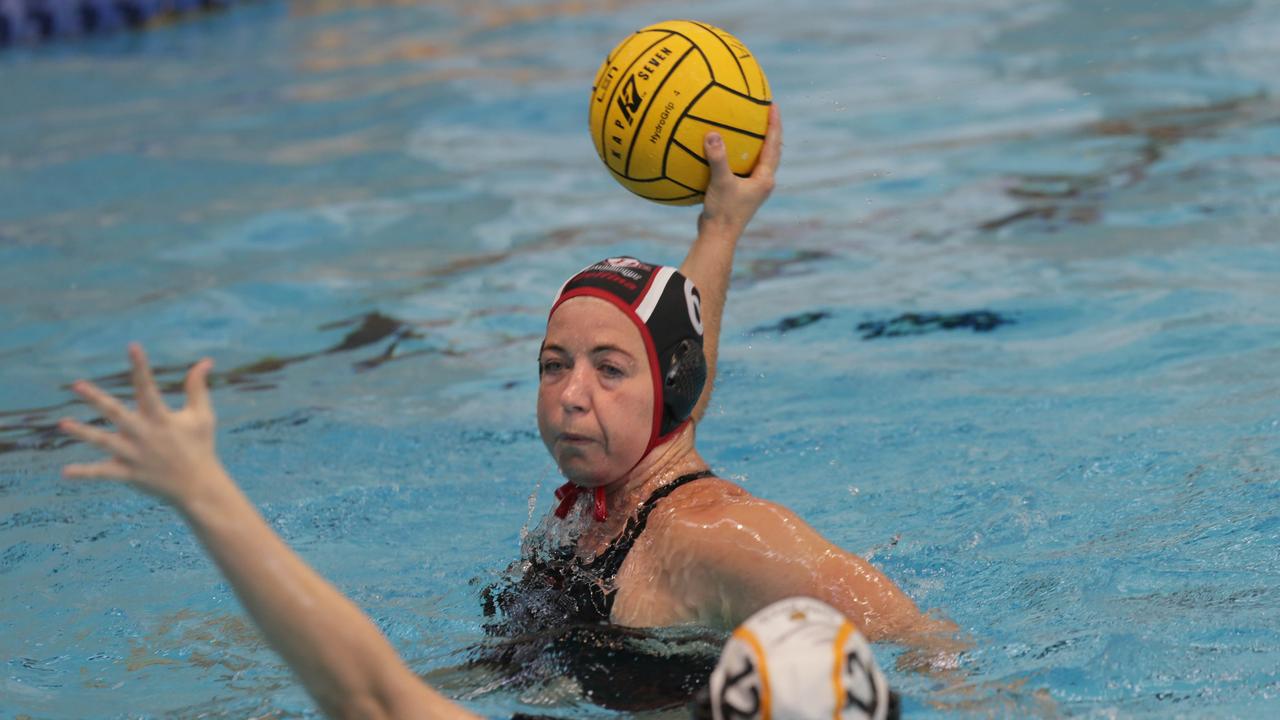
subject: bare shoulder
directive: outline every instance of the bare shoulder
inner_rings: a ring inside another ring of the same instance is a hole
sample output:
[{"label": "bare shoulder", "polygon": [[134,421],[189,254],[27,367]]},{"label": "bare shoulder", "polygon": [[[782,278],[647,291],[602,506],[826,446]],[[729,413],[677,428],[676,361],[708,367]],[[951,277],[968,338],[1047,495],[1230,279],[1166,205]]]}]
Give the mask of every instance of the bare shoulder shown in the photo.
[{"label": "bare shoulder", "polygon": [[708,479],[679,488],[655,509],[649,520],[654,532],[647,531],[640,536],[655,577],[665,578],[667,595],[677,598],[682,607],[693,608],[692,616],[730,628],[745,619],[747,615],[774,600],[794,594],[822,595],[825,562],[835,551],[818,533],[785,506],[756,497],[731,481]]},{"label": "bare shoulder", "polygon": [[653,509],[647,529],[637,541],[646,562],[641,579],[661,588],[662,596],[682,609],[681,619],[696,618],[732,627],[766,604],[793,595],[809,595],[828,603],[851,618],[872,638],[897,638],[926,624],[914,603],[887,576],[861,558],[836,546],[787,507],[756,497],[731,481],[710,478],[680,487]]},{"label": "bare shoulder", "polygon": [[667,499],[655,508],[651,521],[662,524],[675,523],[682,524],[693,523],[698,524],[723,518],[725,514],[740,506],[763,502],[736,483],[719,477],[710,477],[679,487],[669,495]]},{"label": "bare shoulder", "polygon": [[721,478],[713,477],[680,487],[654,510],[649,522],[658,532],[684,541],[700,543],[716,539],[741,542],[744,537],[760,537],[760,530],[770,537],[779,529],[801,527],[807,530],[808,526],[784,506],[755,496],[737,484]]},{"label": "bare shoulder", "polygon": [[736,503],[757,499],[739,485],[729,480],[714,476],[686,484],[671,493],[667,502],[663,503],[669,510],[682,513],[695,512],[707,512]]}]

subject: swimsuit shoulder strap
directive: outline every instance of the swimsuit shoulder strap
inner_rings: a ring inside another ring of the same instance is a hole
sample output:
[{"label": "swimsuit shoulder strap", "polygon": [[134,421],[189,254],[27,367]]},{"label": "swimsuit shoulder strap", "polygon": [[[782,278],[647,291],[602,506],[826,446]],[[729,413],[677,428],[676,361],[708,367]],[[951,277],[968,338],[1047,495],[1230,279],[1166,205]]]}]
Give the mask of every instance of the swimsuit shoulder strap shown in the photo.
[{"label": "swimsuit shoulder strap", "polygon": [[666,497],[680,487],[694,481],[713,476],[713,471],[703,470],[682,476],[653,492],[641,507],[634,518],[628,521],[622,533],[592,564],[597,570],[600,577],[608,582],[612,582],[632,547],[646,526],[648,517],[658,502]]}]

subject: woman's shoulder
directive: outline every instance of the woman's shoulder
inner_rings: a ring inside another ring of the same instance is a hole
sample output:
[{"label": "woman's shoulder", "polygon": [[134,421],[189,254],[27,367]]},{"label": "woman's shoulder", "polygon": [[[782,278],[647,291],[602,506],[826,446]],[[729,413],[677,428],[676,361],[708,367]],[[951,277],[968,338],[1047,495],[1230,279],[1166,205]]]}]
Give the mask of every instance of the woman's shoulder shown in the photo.
[{"label": "woman's shoulder", "polygon": [[806,566],[811,559],[824,556],[831,548],[804,520],[782,505],[753,495],[736,483],[720,478],[709,478],[680,488],[656,508],[642,537],[646,548],[671,578],[701,577],[698,587],[706,586],[713,596],[704,597],[699,590],[686,598],[696,605],[704,601],[715,605],[728,596],[754,597],[753,593],[773,582],[764,577],[772,573],[780,577],[793,577],[796,563]]},{"label": "woman's shoulder", "polygon": [[684,485],[673,491],[663,503],[656,507],[651,521],[670,528],[680,528],[689,533],[721,524],[726,520],[776,511],[788,512],[779,505],[755,496],[740,485],[728,479],[713,476]]},{"label": "woman's shoulder", "polygon": [[714,475],[681,485],[669,495],[667,502],[662,504],[669,506],[669,510],[685,513],[705,511],[755,499],[748,491],[733,481]]}]

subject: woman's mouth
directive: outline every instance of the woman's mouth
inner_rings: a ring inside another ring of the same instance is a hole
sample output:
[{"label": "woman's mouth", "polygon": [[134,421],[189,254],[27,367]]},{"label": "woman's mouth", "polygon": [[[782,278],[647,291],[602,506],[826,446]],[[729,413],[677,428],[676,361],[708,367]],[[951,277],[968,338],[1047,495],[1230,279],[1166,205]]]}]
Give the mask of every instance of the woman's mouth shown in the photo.
[{"label": "woman's mouth", "polygon": [[572,433],[561,433],[560,438],[561,442],[572,445],[579,445],[588,444],[595,441],[590,437]]}]

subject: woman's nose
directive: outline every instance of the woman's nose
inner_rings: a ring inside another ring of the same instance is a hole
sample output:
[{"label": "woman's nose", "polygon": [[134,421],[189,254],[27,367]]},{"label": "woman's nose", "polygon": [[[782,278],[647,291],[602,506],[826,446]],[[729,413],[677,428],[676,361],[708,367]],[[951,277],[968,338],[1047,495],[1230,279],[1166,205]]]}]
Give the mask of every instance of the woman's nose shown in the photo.
[{"label": "woman's nose", "polygon": [[566,411],[575,412],[581,412],[587,410],[590,406],[590,382],[589,367],[584,363],[576,363],[566,379],[561,396],[561,403]]}]

